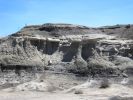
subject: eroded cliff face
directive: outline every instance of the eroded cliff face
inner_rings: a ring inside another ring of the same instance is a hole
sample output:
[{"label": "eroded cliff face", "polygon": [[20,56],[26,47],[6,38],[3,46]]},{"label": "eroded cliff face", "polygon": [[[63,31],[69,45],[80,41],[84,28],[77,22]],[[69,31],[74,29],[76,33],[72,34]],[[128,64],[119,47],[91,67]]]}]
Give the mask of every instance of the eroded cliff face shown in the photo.
[{"label": "eroded cliff face", "polygon": [[[68,24],[45,24],[43,25],[27,26],[20,30],[20,31],[5,38],[1,39],[0,44],[0,57],[1,71],[3,72],[7,70],[18,70],[18,74],[20,70],[30,70],[35,72],[49,70],[61,72],[75,73],[81,75],[89,75],[93,77],[108,76],[120,76],[122,75],[126,77],[129,75],[133,75],[133,42],[131,37],[121,33],[126,31],[131,36],[130,32],[133,32],[132,27],[124,26],[119,26],[119,32],[118,27],[115,29],[110,27],[96,28],[89,28],[85,26],[74,25]],[[127,29],[123,30],[123,27]]]}]

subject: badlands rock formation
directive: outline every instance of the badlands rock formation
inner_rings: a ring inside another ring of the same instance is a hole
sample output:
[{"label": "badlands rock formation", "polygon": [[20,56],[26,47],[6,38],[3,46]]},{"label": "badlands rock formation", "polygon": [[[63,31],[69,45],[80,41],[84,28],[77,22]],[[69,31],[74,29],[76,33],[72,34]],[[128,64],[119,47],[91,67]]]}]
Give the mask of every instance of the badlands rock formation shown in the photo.
[{"label": "badlands rock formation", "polygon": [[26,26],[16,33],[10,35],[0,40],[0,58],[1,72],[5,71],[9,69],[14,70],[19,73],[21,69],[36,71],[53,70],[61,72],[75,73],[75,74],[97,76],[95,75],[102,76],[118,76],[124,74],[125,76],[132,75],[133,53],[133,40],[132,42],[133,34],[132,36],[133,26],[131,25],[120,25],[104,27],[96,28],[90,28],[85,26],[66,24],[54,24],[48,23],[46,24],[40,25]]},{"label": "badlands rock formation", "polygon": [[[0,39],[0,88],[1,92],[6,91],[39,91],[48,92],[62,91],[66,93],[74,92],[75,94],[96,95],[103,99],[102,95],[107,100],[107,97],[115,98],[114,93],[122,98],[121,96],[132,96],[132,90],[133,63],[133,25],[122,25],[108,26],[96,28],[92,28],[84,26],[79,25],[65,24],[58,24],[46,23],[48,24],[26,26],[19,31],[6,37]],[[84,98],[90,98],[90,100],[97,100],[96,96]],[[47,97],[52,94],[45,95],[43,94],[44,97],[42,99]],[[68,96],[66,100],[73,99]],[[62,93],[63,96],[57,98],[65,98]],[[12,98],[20,98],[16,96]],[[109,88],[107,89],[102,90],[104,88]],[[24,99],[22,94],[22,100]],[[7,100],[6,98],[1,100]],[[61,96],[60,92],[58,94]],[[13,96],[10,94],[11,98]],[[50,99],[52,100],[56,98]]]}]

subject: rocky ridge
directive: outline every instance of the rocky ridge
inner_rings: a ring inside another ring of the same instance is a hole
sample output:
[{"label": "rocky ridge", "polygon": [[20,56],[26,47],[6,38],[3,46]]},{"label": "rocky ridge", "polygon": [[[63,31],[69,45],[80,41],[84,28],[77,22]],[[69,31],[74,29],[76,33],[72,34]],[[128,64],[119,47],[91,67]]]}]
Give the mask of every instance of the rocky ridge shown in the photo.
[{"label": "rocky ridge", "polygon": [[132,38],[133,26],[131,25],[120,25],[104,27],[96,28],[92,28],[84,26],[79,25],[65,24],[58,24],[46,23],[48,24],[26,26],[19,31],[4,38],[1,38],[0,43],[0,60],[1,72],[4,72],[8,70],[15,70],[15,73],[21,75],[21,71],[24,70],[36,73],[36,72],[51,71],[59,73],[72,73],[80,75],[85,75],[93,77],[117,77],[121,76],[126,77],[133,75],[133,42]]}]

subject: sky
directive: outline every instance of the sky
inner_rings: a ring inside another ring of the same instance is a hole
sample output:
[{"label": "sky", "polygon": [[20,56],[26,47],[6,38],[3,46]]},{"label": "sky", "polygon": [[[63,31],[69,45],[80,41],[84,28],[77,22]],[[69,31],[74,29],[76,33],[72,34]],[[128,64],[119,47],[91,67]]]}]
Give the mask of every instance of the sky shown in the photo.
[{"label": "sky", "polygon": [[91,27],[96,27],[108,25],[125,24],[133,24],[133,0],[0,0],[0,37],[6,36],[8,35],[16,32],[26,25],[32,25],[48,23],[66,23],[84,25]]}]

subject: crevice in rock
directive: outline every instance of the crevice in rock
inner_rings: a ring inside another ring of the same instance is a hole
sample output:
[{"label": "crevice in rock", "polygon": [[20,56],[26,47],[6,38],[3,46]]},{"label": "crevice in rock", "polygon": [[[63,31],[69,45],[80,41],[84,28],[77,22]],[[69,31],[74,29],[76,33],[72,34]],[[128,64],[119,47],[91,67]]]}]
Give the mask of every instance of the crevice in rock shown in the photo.
[{"label": "crevice in rock", "polygon": [[35,46],[36,48],[37,46],[38,51],[43,50],[45,46],[45,41],[41,40],[30,40],[31,45]]},{"label": "crevice in rock", "polygon": [[47,41],[46,43],[46,47],[45,47],[43,52],[46,54],[51,55],[57,51],[59,47],[59,42],[57,42]]},{"label": "crevice in rock", "polygon": [[61,47],[59,51],[62,51],[64,53],[62,61],[65,62],[71,62],[72,60],[76,55],[78,51],[79,45],[79,43],[74,42],[72,43],[71,44],[71,45],[67,47],[68,46],[65,46]]},{"label": "crevice in rock", "polygon": [[82,47],[82,54],[81,54],[83,59],[86,60],[91,56],[93,56],[93,50],[91,50],[95,48],[95,43],[85,43],[87,44],[83,44]]}]

